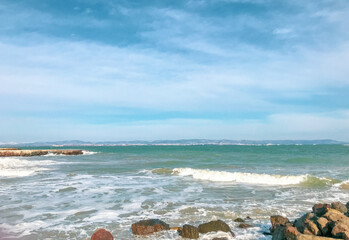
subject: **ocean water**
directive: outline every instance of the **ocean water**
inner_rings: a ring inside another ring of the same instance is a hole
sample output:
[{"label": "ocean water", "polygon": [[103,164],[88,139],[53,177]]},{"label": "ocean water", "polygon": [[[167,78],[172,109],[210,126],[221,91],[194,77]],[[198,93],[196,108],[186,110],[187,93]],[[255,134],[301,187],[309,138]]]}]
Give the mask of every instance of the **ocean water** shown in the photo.
[{"label": "ocean water", "polygon": [[[197,225],[211,220],[220,219],[228,223],[236,235],[236,239],[272,239],[263,234],[270,226],[269,219],[271,215],[280,214],[294,219],[311,210],[312,205],[318,202],[349,201],[349,146],[341,145],[311,145],[297,146],[129,146],[107,147],[81,147],[86,151],[84,155],[73,156],[50,155],[34,157],[22,157],[0,158],[0,239],[56,239],[89,239],[94,231],[99,228],[106,228],[118,239],[181,239],[175,231],[166,231],[144,238],[134,237],[129,229],[132,223],[147,218],[161,218],[173,228],[185,224]],[[238,217],[245,218],[248,216],[252,219],[246,222],[255,226],[248,229],[239,229],[233,220]],[[223,232],[200,235],[200,239],[211,239],[215,237],[231,237]]]}]

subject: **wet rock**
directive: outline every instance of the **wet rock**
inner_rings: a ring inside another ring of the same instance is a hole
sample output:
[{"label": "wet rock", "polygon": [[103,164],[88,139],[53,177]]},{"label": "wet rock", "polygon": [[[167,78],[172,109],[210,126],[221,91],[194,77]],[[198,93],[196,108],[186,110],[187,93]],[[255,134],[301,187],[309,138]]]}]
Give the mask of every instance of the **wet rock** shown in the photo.
[{"label": "wet rock", "polygon": [[347,213],[348,209],[347,209],[346,205],[342,204],[344,203],[338,202],[334,202],[331,204],[331,208],[337,210],[342,213]]},{"label": "wet rock", "polygon": [[133,234],[138,235],[147,235],[160,231],[165,230],[169,230],[169,225],[162,221],[158,219],[147,219],[149,220],[144,220],[134,223],[131,227]]},{"label": "wet rock", "polygon": [[113,240],[113,238],[112,234],[108,231],[104,229],[100,229],[95,232],[94,233],[91,238],[91,240]]},{"label": "wet rock", "polygon": [[313,212],[316,216],[320,217],[326,213],[331,207],[331,205],[329,204],[315,204],[312,209],[313,209]]},{"label": "wet rock", "polygon": [[237,218],[233,221],[236,222],[246,222],[241,218]]},{"label": "wet rock", "polygon": [[199,237],[199,232],[198,228],[191,225],[184,225],[182,228],[182,230],[179,230],[179,233],[181,237],[192,239],[198,239]]},{"label": "wet rock", "polygon": [[205,233],[217,231],[229,232],[233,235],[231,236],[235,236],[235,235],[231,230],[229,226],[224,222],[220,220],[215,220],[217,221],[212,221],[207,223],[201,224],[200,224],[198,228],[200,233]]},{"label": "wet rock", "polygon": [[252,225],[244,223],[241,223],[237,226],[240,228],[245,228],[243,229],[248,228],[252,227]]},{"label": "wet rock", "polygon": [[329,222],[326,218],[322,217],[320,217],[317,221],[317,225],[323,236],[327,236],[329,233]]},{"label": "wet rock", "polygon": [[251,220],[252,218],[249,216],[246,217],[247,220]]},{"label": "wet rock", "polygon": [[286,240],[285,233],[285,231],[286,227],[282,225],[277,225],[273,231],[272,236],[272,240]]},{"label": "wet rock", "polygon": [[285,226],[288,222],[289,224],[289,222],[288,218],[278,215],[273,215],[275,216],[271,216],[270,219],[272,225],[270,229],[270,232],[273,233],[278,226]]}]

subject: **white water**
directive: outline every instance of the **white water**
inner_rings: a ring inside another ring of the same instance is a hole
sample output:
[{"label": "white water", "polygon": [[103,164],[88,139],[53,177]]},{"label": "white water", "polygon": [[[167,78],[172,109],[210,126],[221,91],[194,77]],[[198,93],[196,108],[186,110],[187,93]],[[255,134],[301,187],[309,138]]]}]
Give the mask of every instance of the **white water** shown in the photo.
[{"label": "white water", "polygon": [[307,175],[292,176],[282,175],[257,174],[255,173],[234,172],[218,171],[206,170],[202,169],[184,168],[175,168],[172,173],[181,176],[190,176],[194,178],[194,179],[211,181],[216,182],[221,182],[244,183],[250,184],[273,185],[293,185],[298,184],[307,180]]},{"label": "white water", "polygon": [[30,160],[18,158],[4,157],[6,158],[0,158],[0,177],[23,177],[32,175],[41,171],[44,171],[49,169],[46,167],[56,164],[56,162],[51,160]]}]

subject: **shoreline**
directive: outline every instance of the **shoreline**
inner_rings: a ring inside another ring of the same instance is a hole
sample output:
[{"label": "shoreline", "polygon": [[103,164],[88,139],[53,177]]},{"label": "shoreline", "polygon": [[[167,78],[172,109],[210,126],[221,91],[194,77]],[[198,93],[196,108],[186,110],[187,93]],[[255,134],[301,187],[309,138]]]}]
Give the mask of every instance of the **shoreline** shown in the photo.
[{"label": "shoreline", "polygon": [[23,150],[16,148],[0,148],[0,157],[10,157],[14,156],[21,157],[36,156],[40,156],[49,154],[66,155],[81,155],[83,154],[83,150],[65,149],[52,149],[32,150]]}]

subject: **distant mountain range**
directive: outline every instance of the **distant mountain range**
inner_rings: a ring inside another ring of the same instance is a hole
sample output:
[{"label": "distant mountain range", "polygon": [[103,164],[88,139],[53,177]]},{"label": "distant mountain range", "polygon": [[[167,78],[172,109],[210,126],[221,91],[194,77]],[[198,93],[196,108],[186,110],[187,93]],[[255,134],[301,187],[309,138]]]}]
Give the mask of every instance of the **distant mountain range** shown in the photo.
[{"label": "distant mountain range", "polygon": [[180,140],[167,140],[145,141],[140,140],[130,141],[111,141],[91,142],[76,140],[65,141],[43,142],[21,143],[0,143],[1,147],[9,146],[14,147],[19,147],[24,146],[28,147],[43,146],[112,146],[151,145],[307,145],[338,144],[344,144],[348,143],[329,139],[315,140],[228,140],[224,139],[220,140],[198,139],[184,139]]}]

